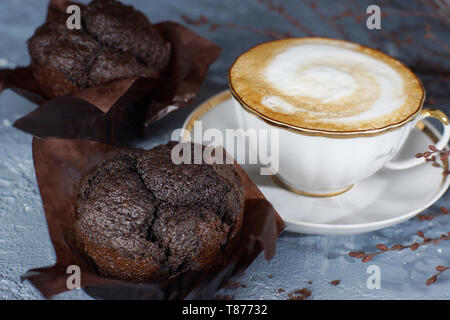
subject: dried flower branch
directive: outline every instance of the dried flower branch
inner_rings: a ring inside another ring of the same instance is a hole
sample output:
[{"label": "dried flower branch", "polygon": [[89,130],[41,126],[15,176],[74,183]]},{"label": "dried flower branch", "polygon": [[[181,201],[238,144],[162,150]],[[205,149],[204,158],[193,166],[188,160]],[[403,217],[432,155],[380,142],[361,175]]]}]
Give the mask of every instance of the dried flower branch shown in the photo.
[{"label": "dried flower branch", "polygon": [[209,26],[209,30],[212,32],[220,28],[238,29],[260,35],[265,36],[269,38],[276,39],[280,39],[292,37],[292,34],[289,32],[283,32],[272,29],[261,29],[249,26],[238,24],[233,22],[222,24],[217,23],[213,22],[208,18],[204,15],[200,15],[197,19],[194,19],[182,14],[181,17],[185,23],[195,26],[200,26],[205,25]]},{"label": "dried flower branch", "polygon": [[[432,166],[440,168],[444,169],[443,170],[443,174],[447,176],[450,172],[448,169],[448,159],[450,152],[450,150],[445,150],[447,149],[441,150],[437,149],[434,145],[430,145],[429,148],[430,151],[427,151],[422,153],[418,153],[414,156],[417,158],[425,158],[425,161],[433,163],[432,164]],[[438,156],[441,162],[440,164],[437,160],[437,158]]]},{"label": "dried flower branch", "polygon": [[437,217],[441,216],[448,215],[450,214],[450,211],[445,207],[441,206],[440,209],[440,213],[430,214],[419,214],[417,218],[421,221],[428,221],[432,220]]},{"label": "dried flower branch", "polygon": [[258,2],[266,6],[267,9],[278,14],[285,20],[295,27],[308,36],[314,36],[314,32],[301,22],[301,21],[290,14],[288,12],[282,5],[276,5],[273,0],[258,0]]},{"label": "dried flower branch", "polygon": [[349,253],[349,256],[354,258],[361,259],[362,262],[367,262],[371,260],[376,256],[385,252],[392,251],[401,251],[408,248],[413,251],[417,250],[420,247],[427,244],[432,243],[436,245],[441,241],[450,240],[450,232],[447,232],[447,234],[443,234],[437,238],[430,238],[426,237],[422,231],[418,231],[417,234],[419,237],[423,239],[421,242],[415,242],[411,244],[405,245],[400,244],[396,244],[390,247],[383,244],[377,244],[376,247],[379,251],[372,253],[367,253],[363,251],[353,251]]},{"label": "dried flower branch", "polygon": [[432,276],[428,279],[427,278],[426,285],[428,286],[433,283],[437,281],[438,276],[447,270],[450,270],[450,266],[446,266],[440,265],[435,268],[438,273]]}]

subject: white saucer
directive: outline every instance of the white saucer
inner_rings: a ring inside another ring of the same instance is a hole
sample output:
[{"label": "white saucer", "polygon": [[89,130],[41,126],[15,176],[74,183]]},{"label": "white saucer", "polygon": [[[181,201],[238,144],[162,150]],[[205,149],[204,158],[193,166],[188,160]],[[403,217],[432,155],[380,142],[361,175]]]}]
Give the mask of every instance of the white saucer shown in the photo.
[{"label": "white saucer", "polygon": [[[287,224],[287,230],[300,233],[323,234],[353,234],[373,231],[400,223],[413,217],[436,202],[448,190],[450,179],[442,175],[442,169],[433,167],[428,163],[406,170],[395,170],[383,169],[370,178],[360,182],[348,191],[338,196],[326,198],[314,198],[299,195],[280,187],[268,176],[261,176],[257,167],[245,165],[241,166],[258,186]],[[194,121],[202,120],[202,131],[211,128],[219,129],[222,133],[226,129],[237,129],[234,107],[230,94],[227,90],[211,98],[194,110],[186,120],[183,127],[189,131],[192,130]],[[439,131],[428,122],[423,121],[422,130],[416,128],[412,131],[409,139],[398,155],[399,159],[408,158],[419,152],[426,151],[429,145],[434,143],[440,135]]]}]

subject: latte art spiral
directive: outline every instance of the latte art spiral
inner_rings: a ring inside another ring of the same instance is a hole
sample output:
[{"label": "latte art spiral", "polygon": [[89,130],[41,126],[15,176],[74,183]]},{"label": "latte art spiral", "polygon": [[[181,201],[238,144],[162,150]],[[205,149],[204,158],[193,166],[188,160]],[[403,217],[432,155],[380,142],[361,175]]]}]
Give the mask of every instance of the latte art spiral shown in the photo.
[{"label": "latte art spiral", "polygon": [[423,95],[423,91],[417,78],[399,62],[379,52],[350,43],[336,40],[316,38],[280,40],[259,45],[239,57],[230,70],[230,82],[232,90],[245,104],[267,118],[294,126],[311,129],[338,131],[367,130],[380,128],[403,120],[419,109]]}]

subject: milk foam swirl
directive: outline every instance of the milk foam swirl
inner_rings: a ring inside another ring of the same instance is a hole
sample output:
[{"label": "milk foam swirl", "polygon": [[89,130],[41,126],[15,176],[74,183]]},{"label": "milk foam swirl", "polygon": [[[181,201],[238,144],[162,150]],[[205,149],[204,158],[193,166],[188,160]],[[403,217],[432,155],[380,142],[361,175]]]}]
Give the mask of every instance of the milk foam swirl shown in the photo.
[{"label": "milk foam swirl", "polygon": [[320,129],[340,131],[367,129],[373,129],[398,121],[416,111],[420,105],[423,93],[419,81],[408,69],[395,60],[379,52],[345,42],[315,38],[293,39],[270,42],[256,47],[241,56],[235,63],[230,72],[231,85],[236,94],[249,106],[269,118],[292,125],[314,129]]}]

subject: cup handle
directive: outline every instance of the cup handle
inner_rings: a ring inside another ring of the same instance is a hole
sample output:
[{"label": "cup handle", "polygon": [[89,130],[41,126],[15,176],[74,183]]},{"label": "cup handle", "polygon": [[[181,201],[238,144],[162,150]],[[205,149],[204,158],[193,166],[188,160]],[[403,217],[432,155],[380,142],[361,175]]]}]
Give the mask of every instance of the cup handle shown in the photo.
[{"label": "cup handle", "polygon": [[[438,120],[442,123],[444,130],[441,139],[434,145],[437,149],[441,150],[446,147],[449,141],[450,137],[450,126],[448,117],[442,111],[435,109],[422,109],[420,117],[422,118],[418,120],[421,120],[427,118],[434,118]],[[398,161],[391,161],[386,164],[385,167],[396,170],[407,169],[416,166],[425,162],[425,158],[413,158],[408,160]]]}]

